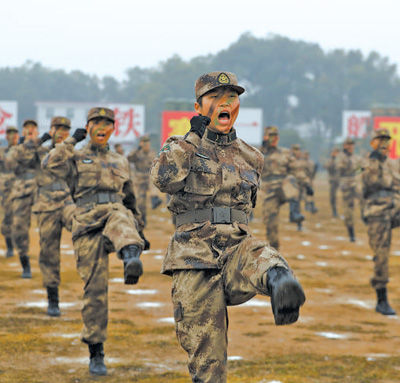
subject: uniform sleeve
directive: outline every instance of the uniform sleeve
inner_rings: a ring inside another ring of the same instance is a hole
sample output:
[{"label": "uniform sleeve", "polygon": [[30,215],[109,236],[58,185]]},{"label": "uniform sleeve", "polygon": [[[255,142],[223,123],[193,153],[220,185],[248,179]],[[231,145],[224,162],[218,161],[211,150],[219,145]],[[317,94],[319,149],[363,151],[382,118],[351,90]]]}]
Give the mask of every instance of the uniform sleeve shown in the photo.
[{"label": "uniform sleeve", "polygon": [[[194,145],[192,139],[197,139],[194,137],[188,137],[188,139],[184,139],[175,137],[170,137],[160,151],[158,157],[154,159],[151,170],[151,179],[155,186],[162,192],[174,194],[185,187],[185,181],[191,169],[191,160],[196,149],[196,145]],[[188,134],[193,135],[193,133]]]},{"label": "uniform sleeve", "polygon": [[36,144],[29,140],[28,142],[14,146],[9,150],[6,156],[5,160],[5,164],[8,170],[14,171],[17,174],[20,169],[25,169],[31,165],[37,158],[36,148],[37,148]]},{"label": "uniform sleeve", "polygon": [[368,159],[365,167],[361,175],[363,187],[363,196],[366,197],[370,194],[379,190],[382,188],[382,178],[383,170],[382,165],[379,160],[375,159]]},{"label": "uniform sleeve", "polygon": [[70,137],[63,142],[55,146],[44,158],[41,164],[43,169],[47,170],[55,176],[68,181],[72,174],[74,169],[75,150],[74,146],[76,142],[74,138]]},{"label": "uniform sleeve", "polygon": [[137,155],[138,149],[134,150],[133,150],[129,153],[127,157],[129,162],[131,162],[135,163],[137,160]]}]

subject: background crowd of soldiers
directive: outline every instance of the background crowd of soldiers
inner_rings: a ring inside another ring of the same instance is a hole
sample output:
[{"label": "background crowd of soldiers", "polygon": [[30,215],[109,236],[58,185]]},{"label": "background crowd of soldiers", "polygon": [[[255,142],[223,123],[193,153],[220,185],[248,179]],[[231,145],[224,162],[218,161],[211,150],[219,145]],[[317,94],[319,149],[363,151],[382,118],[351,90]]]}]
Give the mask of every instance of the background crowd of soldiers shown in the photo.
[{"label": "background crowd of soldiers", "polygon": [[[22,278],[31,278],[29,251],[29,230],[32,211],[37,216],[40,238],[40,249],[39,264],[48,297],[48,316],[60,316],[58,292],[60,281],[60,241],[63,227],[76,234],[77,228],[73,229],[72,217],[75,210],[90,202],[77,192],[81,185],[70,183],[57,175],[57,170],[66,160],[47,153],[59,143],[66,142],[75,144],[86,137],[82,130],[70,138],[70,120],[65,117],[53,117],[48,133],[38,138],[38,126],[36,120],[24,120],[20,137],[17,127],[9,126],[6,131],[7,147],[1,148],[0,157],[2,204],[4,215],[1,228],[7,246],[6,257],[13,257],[17,251],[22,267]],[[337,190],[341,188],[343,220],[351,242],[356,241],[353,220],[355,200],[359,201],[363,220],[367,225],[371,249],[374,253],[375,270],[371,283],[377,293],[377,311],[385,315],[396,314],[388,303],[386,288],[389,279],[388,262],[392,229],[400,225],[400,161],[387,159],[387,150],[390,134],[384,129],[375,132],[371,140],[372,152],[364,158],[354,154],[355,142],[351,139],[346,139],[342,148],[334,148],[324,166],[327,170],[330,187],[330,201],[333,217],[338,217],[337,201]],[[279,147],[279,129],[273,125],[265,128],[261,151],[264,156],[264,166],[261,178],[263,217],[267,239],[273,248],[279,249],[279,209],[287,201],[290,213],[289,218],[301,230],[305,218],[301,211],[301,202],[305,202],[305,210],[313,214],[318,212],[314,199],[313,182],[317,172],[317,165],[297,143],[289,149]],[[162,202],[150,180],[150,169],[156,154],[151,148],[149,137],[142,136],[137,147],[126,156],[133,169],[130,178],[134,185],[134,201],[132,211],[137,223],[133,233],[125,235],[135,239],[119,244],[109,235],[111,241],[125,265],[125,283],[136,283],[143,270],[138,258],[142,249],[149,245],[142,232],[146,224],[146,201],[149,193],[152,209],[157,208]],[[103,342],[104,338],[90,338],[92,334],[103,330],[87,328],[87,340],[91,356],[104,355],[102,348],[94,347]],[[80,163],[75,159],[79,172],[94,161],[86,152]],[[118,168],[111,167],[111,180],[122,178],[125,191],[127,181]],[[98,107],[87,121],[102,117]],[[92,371],[102,375],[102,366],[92,365]],[[124,157],[121,145],[114,145],[115,152]],[[103,197],[112,200],[113,194],[102,189]],[[86,265],[81,265],[80,274],[85,281]],[[108,119],[113,122],[113,115],[105,107]],[[89,307],[86,316],[94,315]],[[41,145],[50,140],[51,146]]]}]

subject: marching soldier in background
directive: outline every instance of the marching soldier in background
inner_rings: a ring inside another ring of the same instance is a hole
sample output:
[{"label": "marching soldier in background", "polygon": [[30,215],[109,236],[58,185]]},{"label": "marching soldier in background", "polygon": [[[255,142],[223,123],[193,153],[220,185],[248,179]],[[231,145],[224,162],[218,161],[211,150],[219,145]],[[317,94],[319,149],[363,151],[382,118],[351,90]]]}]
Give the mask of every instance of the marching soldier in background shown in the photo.
[{"label": "marching soldier in background", "polygon": [[19,137],[18,130],[15,126],[10,126],[6,128],[6,139],[9,145],[5,148],[0,148],[0,173],[2,185],[2,206],[4,213],[3,220],[1,226],[1,232],[5,239],[7,249],[6,256],[8,258],[14,255],[13,249],[12,232],[12,210],[11,195],[13,187],[13,184],[15,177],[14,173],[7,168],[5,163],[6,159],[5,158],[7,154],[12,147],[17,145]]},{"label": "marching soldier in background", "polygon": [[357,197],[357,193],[356,176],[357,172],[361,170],[362,166],[362,161],[360,156],[354,154],[355,143],[353,139],[347,138],[343,144],[343,150],[336,156],[336,166],[340,179],[340,186],[342,194],[344,222],[347,229],[350,241],[355,242],[354,222],[353,217],[355,200]]},{"label": "marching soldier in background", "polygon": [[392,229],[400,226],[400,159],[394,160],[387,158],[389,147],[389,142],[391,138],[389,131],[381,128],[373,132],[373,136],[371,142],[371,146],[373,150],[366,161],[362,174],[363,195],[365,204],[363,213],[368,229],[369,243],[374,255],[374,274],[371,280],[372,287],[376,289],[377,299],[376,311],[384,315],[395,315],[396,313],[389,304],[387,298],[387,290],[386,286],[389,281],[389,256],[391,244]]},{"label": "marching soldier in background", "polygon": [[236,76],[228,72],[213,72],[201,76],[195,83],[196,101],[195,108],[199,115],[192,118],[190,131],[183,137],[174,136],[168,139],[153,164],[151,175],[153,182],[163,192],[172,194],[168,207],[174,215],[177,230],[171,239],[161,272],[173,276],[172,296],[178,341],[189,355],[189,370],[193,382],[212,383],[225,383],[227,378],[227,331],[228,327],[227,306],[241,304],[258,294],[270,295],[276,324],[288,324],[296,321],[305,298],[301,286],[294,278],[287,263],[279,253],[264,242],[255,239],[249,234],[248,220],[250,212],[255,205],[258,186],[264,161],[261,152],[237,138],[233,126],[239,111],[239,96],[245,89],[238,86]]},{"label": "marching soldier in background", "polygon": [[[56,177],[47,170],[42,169],[38,174],[37,178],[37,192],[34,205],[32,211],[37,214],[40,239],[40,247],[39,264],[43,279],[43,286],[46,288],[48,297],[48,305],[47,314],[50,316],[60,316],[58,287],[60,283],[60,249],[62,229],[64,227],[71,232],[72,216],[75,207],[72,200],[69,187],[65,181]],[[51,121],[50,130],[50,135],[52,139],[52,147],[62,142],[69,136],[70,126],[70,120],[65,117],[53,117]]]},{"label": "marching soldier in background", "polygon": [[329,193],[330,202],[333,218],[338,216],[337,212],[336,201],[337,190],[339,186],[339,176],[338,171],[336,165],[336,158],[339,153],[339,148],[333,148],[330,155],[330,160],[326,161],[324,166],[328,173],[328,177],[330,186]]},{"label": "marching soldier in background", "polygon": [[114,151],[119,154],[123,156],[124,156],[124,150],[121,144],[118,143],[114,145]]},{"label": "marching soldier in background", "polygon": [[[42,162],[42,167],[58,179],[63,179],[70,187],[76,206],[72,219],[72,236],[79,273],[84,282],[84,292],[82,314],[84,326],[82,334],[82,341],[88,344],[90,355],[89,371],[95,375],[107,375],[107,370],[104,361],[104,343],[106,339],[108,316],[108,253],[115,251],[124,263],[124,279],[126,284],[135,284],[144,271],[139,257],[143,249],[149,248],[149,242],[142,236],[143,223],[137,208],[127,158],[109,150],[108,141],[114,130],[114,112],[107,108],[95,107],[88,112],[86,129],[77,129],[73,135],[55,147]],[[82,149],[76,150],[73,145],[85,139],[87,132],[91,141]]]},{"label": "marching soldier in background", "polygon": [[289,149],[278,147],[279,139],[279,129],[275,126],[269,126],[265,128],[263,141],[262,152],[264,156],[264,164],[261,179],[261,189],[265,194],[263,206],[263,218],[266,229],[266,236],[271,246],[278,250],[280,246],[279,241],[279,216],[280,206],[286,202],[289,202],[290,208],[290,218],[291,222],[299,223],[304,220],[304,216],[300,214],[299,203],[299,186],[293,174],[294,163],[295,159],[291,154]]},{"label": "marching soldier in background", "polygon": [[12,228],[13,246],[18,252],[21,264],[23,269],[22,278],[32,278],[31,274],[30,261],[28,253],[29,249],[29,230],[31,219],[31,211],[36,191],[36,177],[40,169],[40,159],[48,149],[40,145],[51,138],[47,132],[40,138],[38,138],[38,128],[36,120],[25,120],[23,124],[23,135],[20,139],[20,144],[12,147],[6,155],[6,166],[15,173],[15,179],[10,197],[12,201]]},{"label": "marching soldier in background", "polygon": [[[147,198],[147,194],[150,184],[150,170],[152,162],[156,156],[156,153],[151,149],[150,142],[150,138],[147,136],[141,136],[138,148],[130,152],[128,156],[128,161],[134,164],[135,169],[134,172],[133,179],[137,201],[137,206],[141,213],[143,220],[146,226],[147,220],[146,204]],[[150,187],[151,193],[151,203],[153,209],[157,208],[162,202],[160,198],[155,194],[153,186]]]},{"label": "marching soldier in background", "polygon": [[[311,186],[314,190],[313,183],[318,169],[318,165],[310,158],[310,155],[308,151],[304,151],[303,154],[305,165],[305,171],[307,176],[310,180],[311,184]],[[314,198],[314,196],[307,195],[307,193],[306,192],[305,201],[305,210],[310,212],[315,215],[318,211],[318,210],[315,205]]]}]

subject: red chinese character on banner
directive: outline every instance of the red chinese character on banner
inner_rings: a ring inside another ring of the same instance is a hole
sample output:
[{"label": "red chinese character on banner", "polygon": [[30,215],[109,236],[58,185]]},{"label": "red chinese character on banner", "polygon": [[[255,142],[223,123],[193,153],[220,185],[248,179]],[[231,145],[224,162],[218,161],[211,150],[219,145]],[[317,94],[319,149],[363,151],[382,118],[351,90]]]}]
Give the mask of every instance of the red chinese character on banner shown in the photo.
[{"label": "red chinese character on banner", "polygon": [[361,128],[360,119],[358,118],[354,115],[352,115],[348,120],[347,132],[347,136],[350,137],[359,137],[359,133]]},{"label": "red chinese character on banner", "polygon": [[[121,135],[125,138],[131,131],[135,137],[139,137],[140,135],[139,131],[136,128],[136,126],[140,125],[140,122],[135,120],[135,117],[139,117],[139,115],[134,113],[134,109],[132,107],[126,111],[122,111],[118,108],[114,108],[115,118],[115,129],[114,134],[117,138]],[[123,127],[126,127],[125,132],[121,131]]]},{"label": "red chinese character on banner", "polygon": [[13,116],[12,114],[5,111],[0,107],[0,134],[5,134],[5,121]]}]

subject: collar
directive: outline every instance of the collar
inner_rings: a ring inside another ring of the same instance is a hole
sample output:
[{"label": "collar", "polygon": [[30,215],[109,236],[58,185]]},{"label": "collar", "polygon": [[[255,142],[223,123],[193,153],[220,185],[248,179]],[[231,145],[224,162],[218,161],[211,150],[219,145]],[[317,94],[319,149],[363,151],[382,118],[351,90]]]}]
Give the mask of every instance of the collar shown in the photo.
[{"label": "collar", "polygon": [[353,154],[351,153],[346,149],[343,149],[343,151],[347,156],[351,156]]},{"label": "collar", "polygon": [[107,144],[103,147],[97,146],[90,143],[89,142],[89,146],[90,150],[96,153],[107,153],[109,150],[109,144]]},{"label": "collar", "polygon": [[237,139],[236,132],[233,128],[228,134],[217,133],[209,129],[206,129],[206,138],[211,141],[219,145],[229,145],[234,141]]}]

